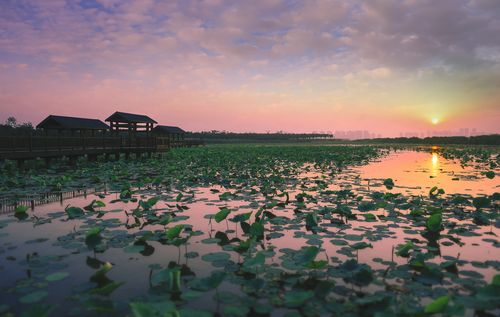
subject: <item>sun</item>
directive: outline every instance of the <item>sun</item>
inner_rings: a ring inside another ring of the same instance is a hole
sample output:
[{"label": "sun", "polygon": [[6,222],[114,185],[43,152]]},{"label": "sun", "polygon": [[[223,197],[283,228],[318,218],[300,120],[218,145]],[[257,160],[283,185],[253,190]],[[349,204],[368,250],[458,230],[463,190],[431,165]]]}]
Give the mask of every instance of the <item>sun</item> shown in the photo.
[{"label": "sun", "polygon": [[436,125],[437,124],[439,123],[439,119],[435,117],[431,119],[432,124]]}]

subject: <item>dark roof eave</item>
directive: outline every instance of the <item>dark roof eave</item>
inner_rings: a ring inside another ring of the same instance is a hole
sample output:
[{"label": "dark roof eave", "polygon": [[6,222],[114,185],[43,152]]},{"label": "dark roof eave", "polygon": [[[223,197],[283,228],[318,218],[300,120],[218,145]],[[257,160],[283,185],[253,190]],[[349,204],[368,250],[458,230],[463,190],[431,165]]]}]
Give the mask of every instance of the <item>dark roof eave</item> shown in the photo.
[{"label": "dark roof eave", "polygon": [[178,127],[172,126],[167,126],[157,125],[153,130],[153,132],[157,132],[171,134],[181,134],[186,133],[184,130]]},{"label": "dark roof eave", "polygon": [[156,121],[148,116],[144,115],[121,112],[117,111],[107,118],[105,121],[110,122],[112,121],[130,123],[152,123],[157,124],[157,121]]},{"label": "dark roof eave", "polygon": [[[35,127],[38,129],[65,130],[106,130],[110,128],[103,122],[101,120],[88,118],[70,117],[64,116],[50,115],[46,118]],[[51,125],[50,123],[54,123]]]}]

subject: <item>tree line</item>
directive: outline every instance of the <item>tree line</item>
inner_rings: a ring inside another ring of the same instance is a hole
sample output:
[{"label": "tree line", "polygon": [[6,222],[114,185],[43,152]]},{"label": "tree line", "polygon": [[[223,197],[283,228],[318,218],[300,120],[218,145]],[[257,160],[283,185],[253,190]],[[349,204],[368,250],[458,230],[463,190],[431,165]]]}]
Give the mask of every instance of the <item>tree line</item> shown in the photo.
[{"label": "tree line", "polygon": [[16,118],[11,116],[7,118],[3,124],[0,124],[0,135],[28,135],[32,134],[35,130],[31,122],[29,122],[19,123]]}]

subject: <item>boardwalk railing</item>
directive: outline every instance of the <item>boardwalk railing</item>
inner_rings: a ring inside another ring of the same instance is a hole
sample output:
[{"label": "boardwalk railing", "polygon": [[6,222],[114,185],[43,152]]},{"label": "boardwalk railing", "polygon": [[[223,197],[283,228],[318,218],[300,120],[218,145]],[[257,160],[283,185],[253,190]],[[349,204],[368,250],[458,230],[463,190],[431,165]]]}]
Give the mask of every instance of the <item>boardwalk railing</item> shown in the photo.
[{"label": "boardwalk railing", "polygon": [[37,157],[49,157],[66,156],[90,154],[130,152],[151,152],[156,151],[156,138],[149,136],[135,136],[131,137],[123,136],[102,136],[98,137],[86,136],[79,137],[61,136],[0,136],[0,158],[5,159],[21,159]]},{"label": "boardwalk railing", "polygon": [[53,202],[58,202],[62,203],[64,200],[88,195],[89,194],[96,193],[98,189],[92,189],[77,189],[69,191],[59,192],[42,193],[38,194],[26,195],[22,197],[14,197],[8,196],[4,197],[0,197],[0,214],[12,212],[19,206],[21,205],[30,207],[33,210],[35,206],[42,205]]},{"label": "boardwalk railing", "polygon": [[199,140],[173,140],[167,137],[153,136],[137,136],[133,135],[127,136],[114,136],[110,135],[94,136],[49,136],[37,135],[35,136],[0,136],[0,159],[14,159],[21,160],[35,158],[46,158],[66,156],[72,157],[73,156],[107,154],[130,153],[148,153],[162,151],[177,147],[188,147],[201,145],[204,143]]}]

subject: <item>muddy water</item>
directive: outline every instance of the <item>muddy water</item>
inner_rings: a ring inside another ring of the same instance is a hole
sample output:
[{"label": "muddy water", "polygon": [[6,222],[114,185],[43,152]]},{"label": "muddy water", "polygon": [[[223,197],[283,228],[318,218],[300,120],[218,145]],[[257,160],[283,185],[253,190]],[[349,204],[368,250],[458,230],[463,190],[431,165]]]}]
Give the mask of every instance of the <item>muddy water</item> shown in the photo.
[{"label": "muddy water", "polygon": [[[229,207],[232,211],[230,218],[240,213],[255,211],[264,204],[264,196],[251,194],[250,188],[232,192],[237,195],[228,201],[219,200],[219,195],[229,190],[214,188],[195,188],[184,192],[184,201],[176,202],[177,192],[165,192],[143,191],[143,198],[161,194],[161,200],[153,207],[160,213],[175,211],[175,215],[190,217],[175,223],[192,225],[194,231],[199,230],[203,234],[191,237],[188,244],[178,247],[148,240],[148,248],[140,252],[127,252],[124,246],[131,245],[146,231],[164,230],[163,226],[134,226],[136,220],[131,214],[138,202],[111,202],[119,197],[117,193],[102,198],[92,195],[68,200],[36,207],[27,220],[19,221],[10,214],[0,217],[0,304],[5,304],[18,313],[24,309],[18,297],[39,289],[47,290],[48,296],[43,302],[57,305],[56,313],[92,314],[82,308],[78,299],[71,299],[91,287],[90,278],[96,271],[95,262],[110,262],[115,266],[107,275],[112,281],[126,282],[111,295],[117,315],[127,311],[129,299],[147,297],[150,289],[150,274],[175,262],[192,272],[183,278],[207,276],[215,269],[210,262],[202,261],[201,256],[207,253],[224,251],[224,245],[233,239],[246,239],[238,224],[230,221],[216,222],[207,215],[214,214],[222,207]],[[435,186],[445,189],[446,194],[465,194],[473,196],[491,194],[498,191],[500,178],[488,179],[472,167],[461,167],[458,162],[446,160],[436,154],[417,152],[398,152],[365,166],[357,167],[326,175],[313,170],[307,172],[289,185],[290,198],[303,191],[316,197],[318,202],[305,204],[312,212],[333,205],[328,195],[318,195],[315,185],[319,179],[327,183],[325,190],[349,190],[365,199],[374,191],[400,193],[406,196],[428,195],[429,189]],[[333,266],[351,258],[370,265],[374,270],[385,270],[389,263],[403,265],[409,260],[394,255],[394,249],[409,240],[425,245],[425,240],[420,233],[423,227],[414,227],[411,221],[391,218],[388,211],[382,207],[370,212],[377,218],[372,222],[349,220],[343,228],[330,225],[327,221],[320,222],[321,232],[306,231],[303,222],[297,220],[294,210],[297,206],[292,203],[284,208],[276,207],[271,212],[284,219],[282,226],[266,223],[266,236],[258,250],[274,248],[276,255],[266,260],[268,264],[281,263],[281,248],[299,249],[303,246],[316,245],[322,248],[317,260],[327,260]],[[443,238],[438,241],[438,256],[431,261],[441,263],[447,256],[463,260],[460,270],[477,272],[484,284],[499,272],[493,265],[483,265],[485,261],[500,261],[500,253],[485,238],[496,239],[500,232],[495,226],[477,226],[469,222],[445,217],[445,221],[455,222],[476,232],[477,236],[460,237],[462,244],[458,245]],[[83,236],[73,239],[63,238],[84,230],[103,220],[106,228],[102,234],[109,247],[98,252],[82,246]],[[63,213],[66,205],[82,207],[94,199],[100,199],[106,203],[104,217],[67,220]],[[208,292],[199,298],[183,304],[214,312],[221,308],[213,299],[214,292]],[[63,271],[69,273],[69,277],[60,281],[47,283],[43,278],[49,274]],[[359,241],[370,243],[371,247],[357,251],[347,247]],[[225,281],[221,289],[238,293],[240,288]],[[391,191],[381,184],[386,177],[394,180],[395,186]],[[28,268],[28,258],[41,262],[35,270]],[[241,262],[242,256],[235,252],[228,252],[235,263]],[[277,309],[272,315],[281,316],[287,310]],[[190,208],[183,211],[176,211],[176,204]],[[330,240],[343,240],[345,245],[332,244]],[[200,255],[193,258],[185,257],[194,252]],[[380,287],[372,285],[369,289],[375,290]],[[355,238],[345,240],[347,235]],[[364,214],[354,209],[355,214]],[[395,280],[388,283],[401,283]],[[32,283],[34,279],[41,282]]]}]

